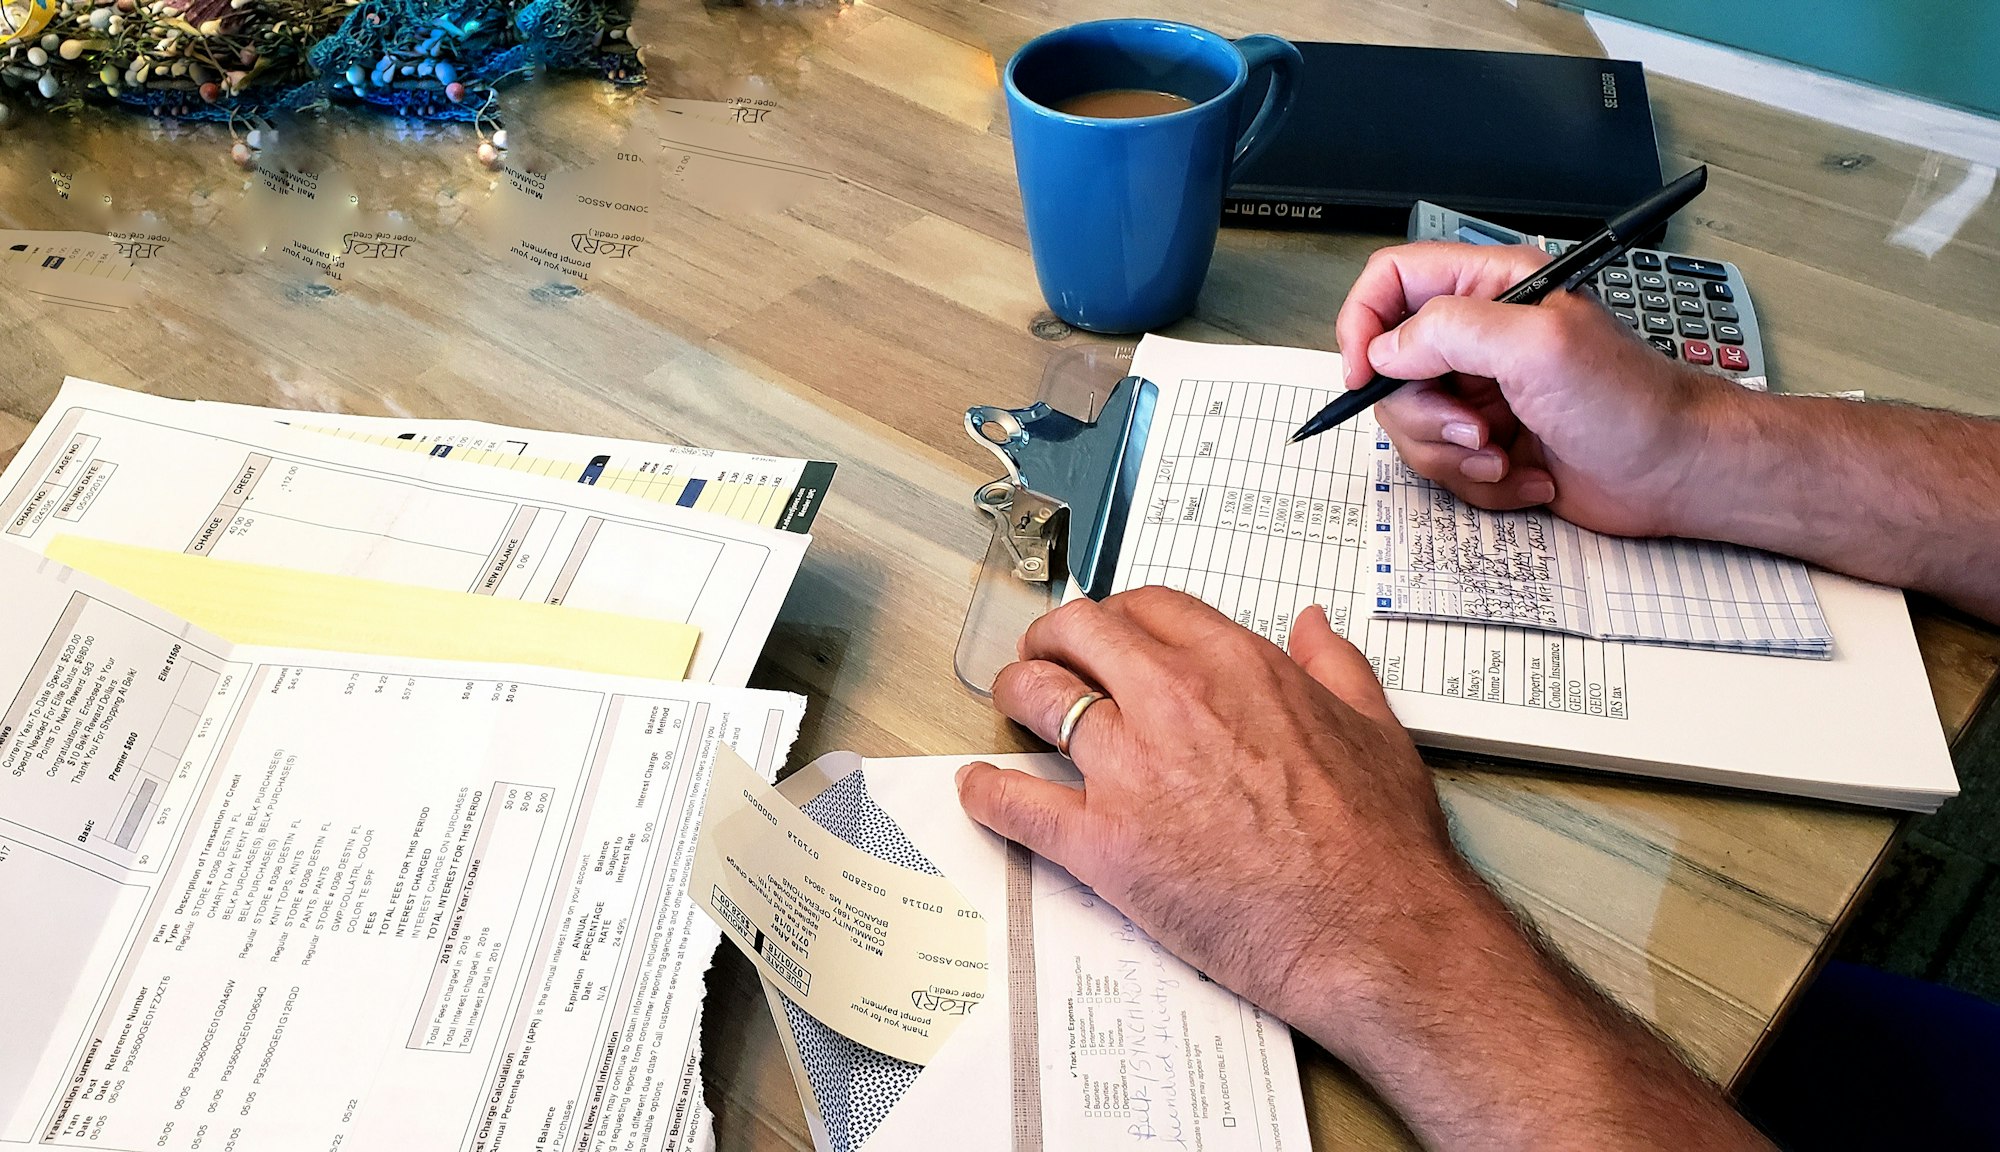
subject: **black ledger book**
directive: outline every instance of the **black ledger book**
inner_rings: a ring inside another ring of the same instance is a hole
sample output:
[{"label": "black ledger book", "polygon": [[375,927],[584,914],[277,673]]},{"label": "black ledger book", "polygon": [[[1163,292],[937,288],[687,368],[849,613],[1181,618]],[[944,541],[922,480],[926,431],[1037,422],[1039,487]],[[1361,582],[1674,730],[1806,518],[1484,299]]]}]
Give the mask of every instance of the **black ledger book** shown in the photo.
[{"label": "black ledger book", "polygon": [[[1548,55],[1338,43],[1299,43],[1305,62],[1293,108],[1270,147],[1245,170],[1224,201],[1223,224],[1246,227],[1402,231],[1415,202],[1425,200],[1531,233],[1581,237],[1661,184],[1659,159],[1643,70],[1637,62]],[[1247,117],[1262,100],[1246,104]]]}]

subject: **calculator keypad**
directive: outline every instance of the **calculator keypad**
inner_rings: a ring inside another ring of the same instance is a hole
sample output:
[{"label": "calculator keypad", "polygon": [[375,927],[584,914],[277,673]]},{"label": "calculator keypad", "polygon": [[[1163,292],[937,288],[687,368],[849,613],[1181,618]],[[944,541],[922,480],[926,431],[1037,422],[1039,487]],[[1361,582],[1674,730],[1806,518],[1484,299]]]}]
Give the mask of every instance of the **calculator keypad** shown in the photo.
[{"label": "calculator keypad", "polygon": [[[1631,249],[1603,259],[1595,272],[1574,287],[1600,301],[1621,323],[1666,355],[1703,368],[1743,377],[1764,371],[1758,325],[1751,303],[1738,270],[1724,262],[1650,249]],[[1409,240],[1468,239],[1463,233],[1469,228],[1494,242],[1524,242],[1536,244],[1552,257],[1574,249],[1572,242],[1550,237],[1530,236],[1426,202],[1412,211],[1408,232]]]},{"label": "calculator keypad", "polygon": [[1733,373],[1749,372],[1751,363],[1727,267],[1717,262],[1644,251],[1633,251],[1608,263],[1598,274],[1592,287],[1601,287],[1601,297],[1621,322],[1639,332],[1663,354],[1697,366],[1718,368]]},{"label": "calculator keypad", "polygon": [[1720,263],[1676,255],[1666,257],[1666,267],[1669,272],[1678,275],[1691,276],[1718,281],[1727,280],[1727,269]]}]

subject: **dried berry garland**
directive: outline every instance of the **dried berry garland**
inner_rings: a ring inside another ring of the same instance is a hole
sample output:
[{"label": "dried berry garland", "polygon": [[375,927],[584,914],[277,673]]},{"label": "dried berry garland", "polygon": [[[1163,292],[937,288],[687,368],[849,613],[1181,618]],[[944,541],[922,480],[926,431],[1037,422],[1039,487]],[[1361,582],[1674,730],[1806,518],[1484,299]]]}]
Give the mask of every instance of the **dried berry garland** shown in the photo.
[{"label": "dried berry garland", "polygon": [[615,83],[642,83],[645,74],[617,0],[0,0],[0,95],[32,107],[57,110],[105,101],[182,119],[227,121],[346,101],[426,119],[470,121],[492,113],[496,87],[542,69],[593,72]]}]

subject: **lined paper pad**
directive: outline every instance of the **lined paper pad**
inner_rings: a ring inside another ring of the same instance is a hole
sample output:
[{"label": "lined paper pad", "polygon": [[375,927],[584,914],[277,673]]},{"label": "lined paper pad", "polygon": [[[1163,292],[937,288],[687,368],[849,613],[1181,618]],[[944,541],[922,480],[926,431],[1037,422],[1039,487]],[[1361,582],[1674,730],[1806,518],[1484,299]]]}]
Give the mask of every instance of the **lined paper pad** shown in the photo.
[{"label": "lined paper pad", "polygon": [[1301,444],[1288,444],[1291,432],[1338,394],[1342,361],[1333,353],[1290,348],[1208,345],[1148,336],[1139,344],[1130,370],[1160,389],[1116,563],[1115,590],[1158,584],[1186,591],[1283,648],[1300,609],[1316,603],[1370,661],[1398,718],[1422,744],[1441,748],[1927,811],[1958,790],[1902,592],[1814,569],[1808,574],[1822,616],[1839,641],[1828,659],[1747,659],[1731,652],[1615,641],[1502,622],[1376,616],[1375,445],[1380,442],[1369,414]]},{"label": "lined paper pad", "polygon": [[1517,625],[1617,641],[1823,659],[1832,655],[1832,638],[1805,566],[1795,560],[1732,545],[1673,539],[1634,539],[1601,534],[1564,521],[1545,508],[1495,513],[1471,506],[1408,468],[1385,436],[1377,435],[1371,499],[1377,615]]}]

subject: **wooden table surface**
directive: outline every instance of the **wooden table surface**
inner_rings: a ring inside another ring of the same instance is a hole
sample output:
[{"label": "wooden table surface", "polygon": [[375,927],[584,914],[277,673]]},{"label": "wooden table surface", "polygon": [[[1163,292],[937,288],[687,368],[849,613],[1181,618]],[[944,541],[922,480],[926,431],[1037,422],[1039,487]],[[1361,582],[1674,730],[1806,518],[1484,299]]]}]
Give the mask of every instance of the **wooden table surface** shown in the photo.
[{"label": "wooden table surface", "polygon": [[[1019,750],[1033,743],[956,684],[953,648],[988,532],[967,498],[993,468],[959,428],[967,404],[1028,398],[1052,347],[1087,339],[1047,323],[1026,250],[995,64],[1032,35],[1058,23],[1110,15],[1167,14],[1239,33],[1589,54],[1598,46],[1578,15],[1486,0],[1158,3],[884,0],[848,6],[721,6],[644,0],[636,25],[654,76],[645,96],[578,81],[509,95],[510,159],[558,172],[609,156],[627,129],[703,119],[697,104],[661,110],[654,98],[768,100],[759,116],[723,115],[644,164],[656,195],[638,252],[575,292],[524,270],[492,238],[494,176],[474,163],[471,133],[336,114],[280,134],[307,168],[339,170],[354,190],[354,217],[419,239],[395,264],[355,264],[331,287],[254,242],[245,174],[229,164],[227,131],[95,113],[0,132],[0,227],[135,227],[170,241],[143,269],[144,303],[116,317],[61,311],[0,290],[0,459],[12,453],[68,373],[165,394],[377,414],[449,416],[839,460],[841,469],[810,554],[753,682],[806,693],[811,707],[794,762],[840,747],[871,755]],[[1899,821],[1885,813],[1439,757],[1439,785],[1467,855],[1579,967],[1725,1082],[1737,1077],[1892,845]],[[1740,264],[1753,287],[1775,382],[1792,391],[1862,388],[1872,395],[2000,413],[2000,208],[1988,201],[1931,257],[1884,241],[1966,171],[1963,162],[1658,77],[1650,85],[1667,170],[1710,164],[1710,190],[1675,226],[1669,245]],[[1172,335],[1331,347],[1331,315],[1378,236],[1224,232],[1199,311]],[[717,961],[706,1029],[708,1092],[723,1149],[809,1147],[795,1094],[749,968],[731,953]],[[1943,726],[1959,732],[1994,683],[2000,648],[1983,628],[1919,605],[1919,627]],[[1316,1147],[1400,1147],[1409,1138],[1345,1071],[1301,1045]],[[758,162],[715,161],[714,132],[737,132]],[[55,196],[49,170],[68,172],[74,197]]]}]

